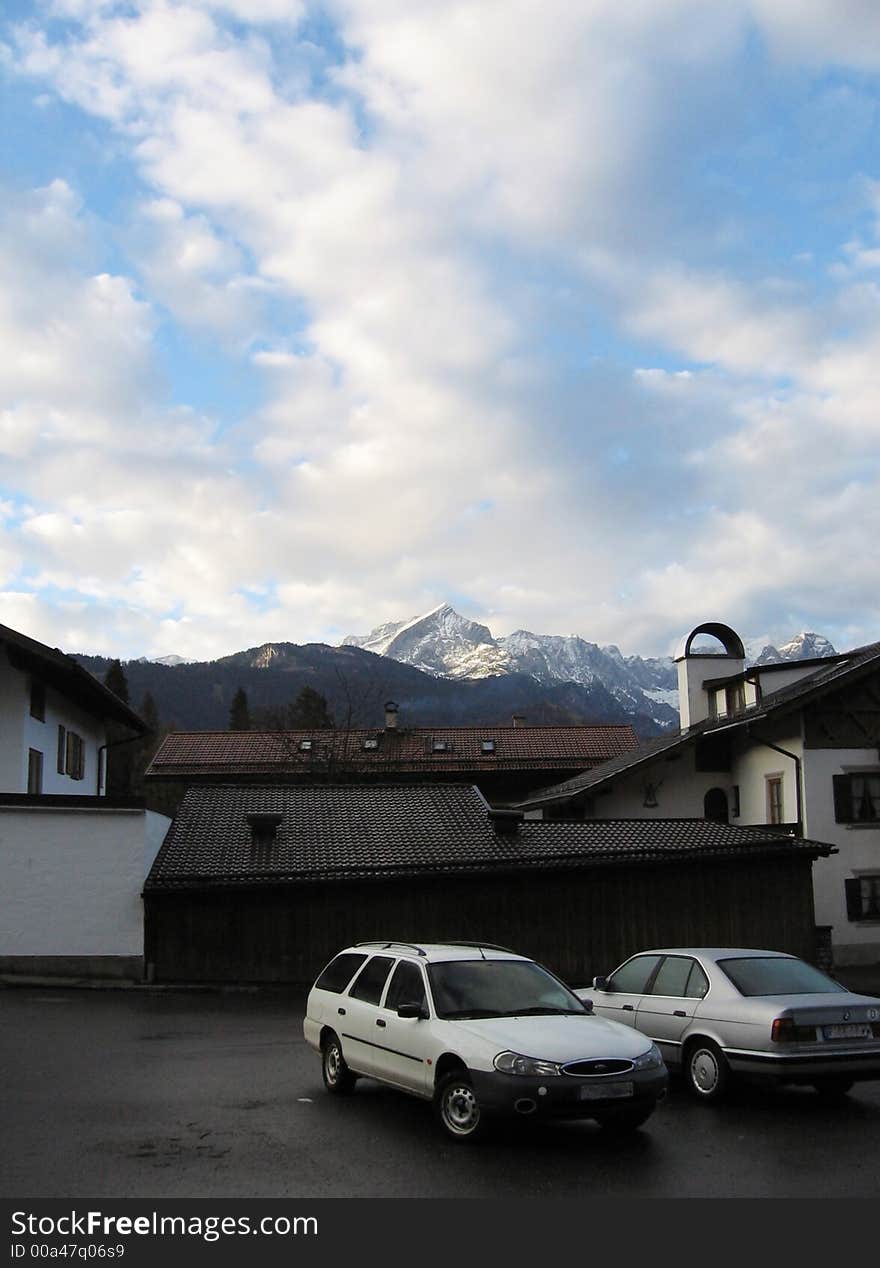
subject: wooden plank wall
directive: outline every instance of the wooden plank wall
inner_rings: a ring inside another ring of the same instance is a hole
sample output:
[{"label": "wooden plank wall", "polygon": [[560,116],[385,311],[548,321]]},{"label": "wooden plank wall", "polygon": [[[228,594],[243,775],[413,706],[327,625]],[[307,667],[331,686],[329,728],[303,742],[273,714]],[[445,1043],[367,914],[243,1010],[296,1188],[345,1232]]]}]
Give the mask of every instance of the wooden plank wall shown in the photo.
[{"label": "wooden plank wall", "polygon": [[814,918],[810,862],[804,859],[764,859],[579,871],[380,881],[297,887],[154,894],[146,898],[146,956],[157,981],[247,981],[309,983],[340,948],[359,940],[390,937],[426,941],[481,939],[509,947],[540,960],[573,985],[582,985],[597,973],[607,973],[631,953],[654,946],[749,946],[783,950],[814,959]]}]

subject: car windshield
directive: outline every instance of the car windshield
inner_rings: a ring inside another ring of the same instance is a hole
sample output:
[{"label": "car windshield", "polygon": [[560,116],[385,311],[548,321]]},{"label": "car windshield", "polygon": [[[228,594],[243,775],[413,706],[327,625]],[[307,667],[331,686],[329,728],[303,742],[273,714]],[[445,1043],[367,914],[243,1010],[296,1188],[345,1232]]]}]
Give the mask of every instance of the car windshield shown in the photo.
[{"label": "car windshield", "polygon": [[810,994],[842,992],[846,989],[818,970],[799,959],[780,957],[745,957],[719,960],[718,964],[743,996]]},{"label": "car windshield", "polygon": [[579,999],[557,979],[536,963],[528,961],[487,959],[470,961],[453,961],[433,964],[428,969],[437,1016],[442,1019],[567,1014],[583,1015],[588,1011]]}]

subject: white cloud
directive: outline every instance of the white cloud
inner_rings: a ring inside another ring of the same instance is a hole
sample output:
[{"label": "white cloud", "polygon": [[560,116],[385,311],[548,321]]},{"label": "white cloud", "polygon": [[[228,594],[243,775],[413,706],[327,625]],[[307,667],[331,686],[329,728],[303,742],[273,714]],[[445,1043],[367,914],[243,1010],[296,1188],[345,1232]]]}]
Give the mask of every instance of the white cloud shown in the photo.
[{"label": "white cloud", "polygon": [[[715,617],[770,629],[775,595],[805,594],[824,612],[810,572],[817,558],[851,550],[876,501],[876,293],[852,277],[872,265],[873,243],[846,229],[848,273],[823,293],[771,266],[733,269],[727,245],[745,251],[749,236],[737,216],[693,206],[686,146],[738,70],[754,22],[780,62],[818,56],[863,67],[870,55],[832,27],[834,5],[765,3],[707,6],[700,0],[604,0],[540,11],[526,0],[362,0],[330,6],[351,55],[316,86],[310,56],[290,39],[305,9],[275,0],[64,4],[55,7],[81,23],[49,37],[34,19],[16,37],[21,73],[112,128],[142,182],[119,240],[131,258],[126,270],[95,267],[89,217],[61,182],[14,209],[3,265],[10,282],[0,302],[0,336],[12,352],[0,374],[0,446],[9,480],[34,506],[15,526],[10,569],[24,552],[41,584],[81,596],[80,631],[97,603],[113,610],[130,649],[215,655],[269,637],[304,639],[408,614],[457,590],[486,605],[497,628],[577,629],[588,637],[649,651],[688,620]],[[166,315],[215,339],[236,367],[265,385],[266,402],[220,436],[207,418],[169,405],[152,341]],[[602,322],[638,348],[638,376],[588,360],[603,343]],[[583,377],[556,383],[558,349],[546,328],[569,303],[573,318],[557,340]],[[836,573],[837,609],[869,612],[854,568]],[[273,303],[299,319],[272,328]],[[848,512],[839,523],[820,513],[820,504]]]}]

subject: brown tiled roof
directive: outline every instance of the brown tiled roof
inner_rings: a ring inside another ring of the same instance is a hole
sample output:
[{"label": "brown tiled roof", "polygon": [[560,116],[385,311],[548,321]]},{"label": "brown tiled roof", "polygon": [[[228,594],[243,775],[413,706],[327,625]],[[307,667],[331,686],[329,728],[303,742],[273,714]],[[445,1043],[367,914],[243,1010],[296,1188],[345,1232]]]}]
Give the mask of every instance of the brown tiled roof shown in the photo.
[{"label": "brown tiled roof", "polygon": [[[565,823],[522,820],[516,828],[499,829],[478,789],[462,785],[272,785],[199,786],[190,788],[146,881],[145,891],[215,887],[241,887],[390,877],[577,868],[735,856],[794,855],[814,857],[832,852],[833,847],[783,835],[771,828],[740,828],[705,820],[597,820]],[[254,846],[249,815],[277,818],[276,838],[271,846]]]},{"label": "brown tiled roof", "polygon": [[[368,773],[460,772],[465,773],[504,770],[582,770],[639,747],[637,737],[630,725],[597,725],[593,726],[525,727],[501,726],[332,730],[177,732],[167,735],[148,768],[147,776],[180,779],[199,777],[222,778],[244,775],[315,772],[318,778],[338,763]],[[364,743],[378,739],[378,748],[366,750]],[[494,742],[493,752],[483,752],[483,742]],[[311,749],[301,747],[311,741]]]}]

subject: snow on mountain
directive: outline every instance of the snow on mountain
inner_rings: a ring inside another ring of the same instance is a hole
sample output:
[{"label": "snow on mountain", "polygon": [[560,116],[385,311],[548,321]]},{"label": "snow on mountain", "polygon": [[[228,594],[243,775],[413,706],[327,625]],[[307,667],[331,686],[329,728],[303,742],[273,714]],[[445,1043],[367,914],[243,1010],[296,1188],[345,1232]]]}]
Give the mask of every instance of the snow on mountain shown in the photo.
[{"label": "snow on mountain", "polygon": [[[668,726],[677,721],[678,698],[676,665],[671,657],[624,656],[616,645],[599,646],[576,635],[539,635],[523,629],[495,639],[488,627],[461,616],[446,602],[430,611],[405,621],[384,623],[365,636],[349,635],[342,643],[388,656],[435,676],[456,679],[473,679],[514,673],[525,674],[542,684],[570,682],[588,687],[600,683],[629,713],[650,715],[657,722]],[[757,656],[750,646],[748,663],[760,664],[835,655],[834,647],[820,634],[803,632],[779,649],[766,644]]]},{"label": "snow on mountain", "polygon": [[191,659],[174,654],[170,654],[159,657],[150,657],[144,656],[137,658],[137,663],[148,663],[159,664],[173,667],[179,665],[196,663]]}]

